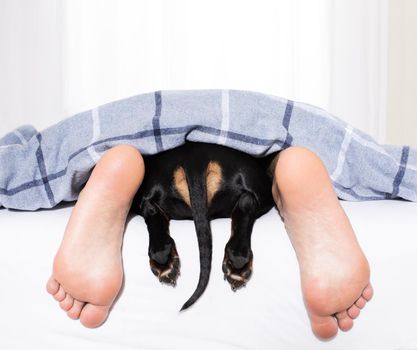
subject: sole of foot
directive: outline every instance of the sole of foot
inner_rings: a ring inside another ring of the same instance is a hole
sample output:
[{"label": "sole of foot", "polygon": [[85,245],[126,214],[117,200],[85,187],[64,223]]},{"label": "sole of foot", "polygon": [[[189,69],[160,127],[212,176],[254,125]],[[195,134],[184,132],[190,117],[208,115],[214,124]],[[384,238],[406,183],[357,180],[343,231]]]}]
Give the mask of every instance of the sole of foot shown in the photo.
[{"label": "sole of foot", "polygon": [[372,297],[373,291],[370,281],[370,271],[368,262],[360,247],[350,223],[336,196],[331,181],[321,160],[313,153],[306,149],[296,147],[282,152],[277,161],[275,171],[275,179],[272,192],[279,211],[298,259],[303,297],[314,334],[321,339],[333,338],[339,330],[346,331],[352,328],[354,319],[359,316],[361,310]]},{"label": "sole of foot", "polygon": [[84,326],[91,328],[100,326],[107,318],[110,310],[121,288],[123,281],[123,271],[121,251],[123,234],[131,202],[143,178],[144,172],[143,160],[139,152],[131,146],[117,146],[106,152],[96,165],[72,212],[60,247],[54,259],[52,276],[47,283],[47,291],[58,301],[60,306],[71,319],[79,319]]}]

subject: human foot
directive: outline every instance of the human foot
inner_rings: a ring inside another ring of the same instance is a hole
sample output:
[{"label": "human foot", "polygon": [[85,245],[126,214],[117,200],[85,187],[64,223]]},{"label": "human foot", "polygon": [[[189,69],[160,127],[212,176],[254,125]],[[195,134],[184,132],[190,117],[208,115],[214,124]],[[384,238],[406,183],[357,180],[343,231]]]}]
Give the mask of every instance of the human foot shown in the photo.
[{"label": "human foot", "polygon": [[54,260],[53,273],[47,284],[47,291],[59,302],[61,307],[71,319],[79,319],[83,325],[90,328],[100,326],[106,319],[110,309],[121,288],[123,275],[121,252],[122,238],[127,215],[133,198],[143,178],[144,172],[143,161],[138,151],[129,146],[117,146],[109,151],[100,159],[81,193],[72,213],[66,229],[63,240]]},{"label": "human foot", "polygon": [[293,148],[282,152],[279,156],[275,169],[275,179],[273,187],[273,195],[285,225],[299,262],[302,289],[304,300],[314,334],[320,338],[327,339],[336,335],[338,330],[346,331],[352,328],[354,319],[359,315],[360,311],[372,297],[373,291],[370,282],[370,273],[368,263],[357,241],[350,223],[335,194],[326,170],[320,160],[310,151],[300,148]]}]

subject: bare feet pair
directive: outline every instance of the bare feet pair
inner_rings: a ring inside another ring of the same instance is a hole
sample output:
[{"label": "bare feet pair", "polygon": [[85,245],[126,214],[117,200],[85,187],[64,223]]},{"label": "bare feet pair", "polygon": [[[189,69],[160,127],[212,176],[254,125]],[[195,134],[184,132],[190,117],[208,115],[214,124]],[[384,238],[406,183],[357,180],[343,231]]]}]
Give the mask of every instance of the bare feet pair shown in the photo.
[{"label": "bare feet pair", "polygon": [[[372,295],[372,288],[369,281],[369,269],[367,261],[358,244],[349,222],[336,197],[324,166],[314,154],[302,148],[289,148],[281,152],[277,161],[273,193],[299,261],[303,295],[313,332],[320,338],[332,338],[339,329],[346,331],[352,327],[353,322]],[[126,220],[132,199],[142,181],[144,174],[144,165],[140,153],[131,147],[122,145],[112,148],[99,160],[72,213],[61,245],[54,260],[53,273],[47,284],[47,290],[59,303],[62,309],[73,319],[79,319],[85,327],[97,327],[105,321],[122,285],[123,275],[121,252],[122,238]]]}]

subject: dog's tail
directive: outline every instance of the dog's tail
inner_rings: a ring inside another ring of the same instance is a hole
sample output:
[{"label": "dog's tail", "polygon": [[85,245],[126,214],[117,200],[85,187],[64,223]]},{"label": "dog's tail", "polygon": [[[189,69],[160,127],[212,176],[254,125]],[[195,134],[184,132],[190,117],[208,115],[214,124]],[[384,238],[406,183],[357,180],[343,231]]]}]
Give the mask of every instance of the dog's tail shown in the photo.
[{"label": "dog's tail", "polygon": [[182,306],[181,311],[186,309],[195,303],[205,290],[208,284],[211,269],[212,251],[212,238],[209,218],[208,215],[207,192],[206,177],[206,169],[197,169],[197,167],[193,169],[185,169],[189,191],[191,208],[195,225],[197,235],[200,259],[200,274],[198,284],[195,291],[185,304]]}]

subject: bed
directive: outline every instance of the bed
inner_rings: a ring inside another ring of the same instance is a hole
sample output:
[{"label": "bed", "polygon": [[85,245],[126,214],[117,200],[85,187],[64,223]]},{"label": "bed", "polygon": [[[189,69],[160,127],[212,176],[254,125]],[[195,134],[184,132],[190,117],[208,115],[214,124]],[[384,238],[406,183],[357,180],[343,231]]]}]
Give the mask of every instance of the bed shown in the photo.
[{"label": "bed", "polygon": [[126,229],[123,248],[125,279],[123,288],[107,322],[97,329],[86,329],[78,322],[69,319],[44,288],[51,271],[51,266],[73,204],[62,205],[54,209],[31,212],[22,212],[0,209],[0,278],[1,282],[0,295],[0,349],[98,349],[102,350],[129,349],[155,350],[160,349],[202,350],[245,349],[353,349],[357,350],[384,349],[408,350],[417,349],[417,274],[417,203],[387,200],[368,202],[342,202],[371,265],[375,295],[349,333],[340,332],[336,338],[327,342],[318,341],[312,334],[302,300],[296,257],[275,208],[256,222],[253,235],[254,273],[246,288],[233,292],[223,277],[221,266],[224,246],[229,237],[230,219],[220,219],[212,222],[214,253],[210,283],[202,298],[189,310],[179,313],[179,309],[192,293],[198,278],[198,250],[192,221],[171,221],[171,232],[176,242],[182,265],[181,275],[175,288],[160,284],[149,269],[147,253],[148,239],[145,223],[141,217],[131,216]]}]

